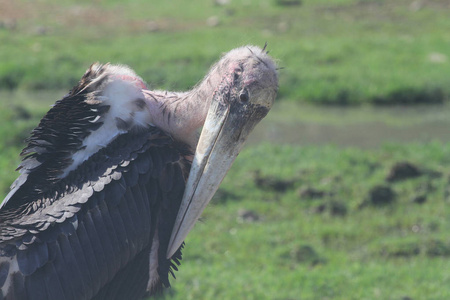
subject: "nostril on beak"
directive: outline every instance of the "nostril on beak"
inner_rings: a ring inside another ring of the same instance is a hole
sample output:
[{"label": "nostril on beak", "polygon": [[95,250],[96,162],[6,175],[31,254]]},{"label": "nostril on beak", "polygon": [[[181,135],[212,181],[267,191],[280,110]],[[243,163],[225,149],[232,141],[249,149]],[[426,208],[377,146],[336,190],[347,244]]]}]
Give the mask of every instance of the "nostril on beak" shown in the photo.
[{"label": "nostril on beak", "polygon": [[243,91],[240,95],[239,98],[241,102],[247,102],[249,100],[249,96],[248,96],[247,92]]}]

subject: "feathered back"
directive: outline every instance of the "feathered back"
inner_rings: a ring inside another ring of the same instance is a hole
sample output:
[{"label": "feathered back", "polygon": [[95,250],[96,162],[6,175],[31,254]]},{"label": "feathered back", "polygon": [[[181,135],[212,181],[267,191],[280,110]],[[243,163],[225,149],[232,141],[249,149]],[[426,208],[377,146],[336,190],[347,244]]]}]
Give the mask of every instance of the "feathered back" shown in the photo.
[{"label": "feathered back", "polygon": [[[139,98],[140,88],[146,84],[128,67],[94,63],[86,72],[77,85],[51,108],[32,132],[30,137],[26,140],[27,145],[21,153],[23,160],[18,169],[21,174],[11,187],[11,191],[7,196],[0,207],[18,207],[41,194],[50,186],[65,176],[91,155],[106,145],[122,132],[117,124],[124,124],[123,120],[117,120],[107,115],[113,105],[120,106],[114,111],[123,111],[122,104],[110,99],[105,92],[112,82],[123,89],[131,88],[130,99]],[[91,134],[99,129],[108,121],[115,124],[102,131],[99,135],[106,136],[101,141],[96,137],[89,141],[90,149],[84,151],[88,144],[87,139]],[[97,146],[90,145],[98,142]],[[141,104],[137,103],[136,108]]]},{"label": "feathered back", "polygon": [[22,175],[13,183],[11,192],[6,198],[3,206],[9,207],[22,205],[27,199],[45,191],[45,188],[56,182],[62,174],[63,170],[72,163],[72,154],[81,149],[83,141],[91,132],[97,130],[102,124],[101,117],[109,110],[108,106],[97,100],[96,89],[91,85],[104,71],[102,65],[94,64],[85,74],[77,85],[62,99],[56,102],[54,106],[45,115],[26,141],[27,145],[21,153],[23,160],[18,169]]}]

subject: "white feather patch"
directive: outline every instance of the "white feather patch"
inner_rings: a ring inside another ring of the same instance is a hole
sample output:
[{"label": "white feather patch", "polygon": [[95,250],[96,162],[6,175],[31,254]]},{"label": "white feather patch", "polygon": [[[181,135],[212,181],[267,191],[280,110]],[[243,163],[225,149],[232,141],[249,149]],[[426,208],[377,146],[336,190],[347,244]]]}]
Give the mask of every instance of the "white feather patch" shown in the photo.
[{"label": "white feather patch", "polygon": [[149,109],[143,109],[136,105],[136,101],[144,98],[141,88],[143,81],[132,71],[129,68],[117,66],[108,66],[108,72],[110,77],[109,81],[105,84],[100,96],[96,99],[102,99],[102,104],[110,106],[109,111],[103,116],[97,116],[93,122],[103,122],[102,126],[88,136],[83,142],[83,149],[75,153],[72,157],[73,162],[70,166],[66,168],[60,178],[66,177],[69,172],[74,170],[91,156],[114,140],[117,136],[126,132],[126,130],[118,128],[116,120],[120,119],[134,126],[147,126],[151,123]]}]

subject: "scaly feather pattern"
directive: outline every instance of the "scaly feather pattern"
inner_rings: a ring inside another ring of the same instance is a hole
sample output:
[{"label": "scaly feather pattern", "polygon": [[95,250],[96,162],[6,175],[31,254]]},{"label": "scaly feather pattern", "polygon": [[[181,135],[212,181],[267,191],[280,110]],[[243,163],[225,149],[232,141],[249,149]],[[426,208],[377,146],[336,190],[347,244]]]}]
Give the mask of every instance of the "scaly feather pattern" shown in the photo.
[{"label": "scaly feather pattern", "polygon": [[[165,255],[168,241],[157,241],[158,231],[169,236],[182,197],[190,163],[185,157],[192,155],[187,145],[174,141],[171,137],[147,122],[141,90],[146,85],[128,67],[94,64],[71,91],[51,108],[31,134],[22,153],[23,160],[19,167],[21,174],[14,184],[0,211],[0,299],[136,299],[170,285],[168,275],[181,258],[181,248],[173,257],[174,262]],[[150,257],[158,259],[150,267]]]},{"label": "scaly feather pattern", "polygon": [[[170,233],[183,192],[189,163],[183,158],[189,151],[181,145],[175,145],[172,139],[155,128],[137,129],[132,133],[120,136],[107,147],[95,154],[67,177],[54,185],[34,201],[17,208],[0,210],[0,273],[1,293],[5,299],[92,299],[135,299],[129,294],[132,290],[136,299],[146,294],[149,280],[149,260],[155,233]],[[152,292],[169,285],[168,276],[180,261],[182,255],[179,250],[170,261],[165,256],[169,240],[160,240],[158,252],[158,278],[151,278],[152,286],[148,289]]]}]

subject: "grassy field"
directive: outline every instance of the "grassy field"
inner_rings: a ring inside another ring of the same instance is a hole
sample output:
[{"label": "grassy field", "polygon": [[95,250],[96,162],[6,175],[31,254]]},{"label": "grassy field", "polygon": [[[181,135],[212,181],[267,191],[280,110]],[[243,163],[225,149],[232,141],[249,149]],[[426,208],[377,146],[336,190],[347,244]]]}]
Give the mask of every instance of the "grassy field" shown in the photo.
[{"label": "grassy field", "polygon": [[[244,151],[226,179],[213,205],[204,213],[205,223],[197,226],[195,232],[189,237],[185,263],[182,267],[174,289],[175,299],[243,298],[248,299],[448,299],[450,291],[447,287],[450,274],[450,245],[447,234],[450,224],[448,220],[448,176],[445,166],[449,159],[450,146],[437,143],[432,145],[387,146],[377,150],[364,152],[356,149],[340,149],[333,147],[261,146]],[[422,176],[390,183],[385,180],[395,164],[406,158],[422,171]],[[389,203],[375,202],[374,190],[381,186],[396,194]],[[427,198],[421,203],[416,199],[423,196]]]},{"label": "grassy field", "polygon": [[124,63],[131,66],[154,87],[179,90],[189,88],[202,77],[210,65],[224,51],[246,44],[264,45],[268,41],[270,51],[284,69],[280,75],[280,98],[295,101],[346,104],[366,102],[381,103],[442,102],[450,98],[450,78],[442,75],[450,73],[450,22],[448,1],[373,0],[307,1],[291,1],[300,5],[285,5],[288,1],[264,0],[231,1],[226,5],[218,5],[212,0],[195,0],[186,5],[184,1],[177,0],[165,2],[136,0],[125,3],[118,1],[56,1],[52,0],[30,1],[0,0],[0,39],[2,43],[0,50],[0,89],[69,89],[93,61]]},{"label": "grassy field", "polygon": [[[76,83],[87,67],[94,61],[130,64],[154,88],[184,90],[195,84],[222,52],[244,44],[262,45],[267,41],[272,54],[283,68],[280,73],[280,102],[300,102],[304,108],[275,114],[272,121],[293,124],[315,124],[323,122],[335,127],[371,120],[374,125],[387,122],[396,126],[427,123],[430,119],[445,122],[448,107],[438,106],[435,113],[421,113],[421,108],[408,118],[397,118],[395,114],[355,108],[342,108],[341,114],[308,107],[304,102],[331,104],[383,104],[442,103],[450,99],[450,6],[448,1],[319,0],[315,1],[250,0],[219,5],[212,1],[128,1],[89,1],[55,0],[23,1],[0,0],[0,191],[4,196],[15,177],[23,141],[52,103]],[[450,205],[450,143],[434,140],[432,130],[430,138],[412,143],[393,142],[367,149],[323,142],[316,144],[253,143],[241,153],[203,217],[188,237],[182,264],[171,289],[165,292],[161,299],[270,299],[285,300],[302,299],[392,299],[397,300],[450,299]]]},{"label": "grassy field", "polygon": [[[448,299],[450,295],[450,241],[447,233],[450,229],[449,211],[450,195],[450,143],[433,142],[425,143],[391,144],[367,150],[349,147],[325,146],[276,145],[264,143],[247,148],[242,152],[198,224],[188,237],[183,262],[172,289],[166,291],[162,299],[431,299]],[[62,93],[37,93],[38,97],[31,103],[29,93],[2,93],[8,104],[0,104],[0,135],[3,141],[0,145],[0,187],[5,195],[9,185],[17,175],[13,170],[19,162],[18,156],[23,139],[47,109],[50,99]],[[318,109],[315,117],[310,114],[306,120],[318,123],[323,116]],[[346,118],[346,122],[356,122],[360,116],[355,119]],[[401,165],[406,176],[401,177]]]}]

